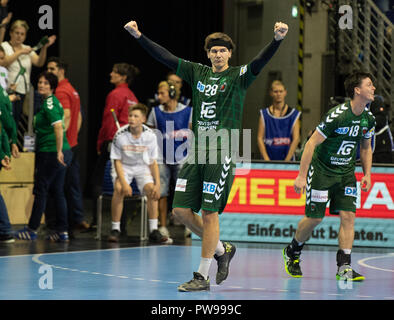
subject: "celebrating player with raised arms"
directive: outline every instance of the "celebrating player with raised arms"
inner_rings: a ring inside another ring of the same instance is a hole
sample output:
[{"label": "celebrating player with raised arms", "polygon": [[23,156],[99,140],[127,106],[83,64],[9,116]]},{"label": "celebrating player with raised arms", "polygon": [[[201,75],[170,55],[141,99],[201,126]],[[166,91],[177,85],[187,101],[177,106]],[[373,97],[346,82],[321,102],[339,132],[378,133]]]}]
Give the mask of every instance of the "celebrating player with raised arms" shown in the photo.
[{"label": "celebrating player with raised arms", "polygon": [[[220,32],[210,34],[206,37],[204,49],[210,62],[211,66],[190,62],[177,57],[142,34],[135,21],[130,21],[124,27],[151,56],[171,69],[176,70],[176,74],[189,84],[192,89],[192,102],[193,106],[192,125],[194,136],[193,151],[179,173],[176,185],[173,207],[173,213],[185,226],[202,238],[202,248],[200,265],[192,280],[177,287],[179,291],[201,291],[210,289],[208,273],[213,256],[217,261],[218,267],[215,283],[219,284],[227,278],[229,270],[229,264],[235,253],[236,248],[233,244],[219,241],[219,215],[225,208],[234,177],[235,160],[231,158],[230,145],[230,129],[240,130],[242,121],[243,105],[247,89],[275,53],[288,30],[288,26],[280,21],[274,25],[274,39],[264,48],[257,55],[251,62],[245,65],[236,67],[229,66],[229,61],[235,48],[233,41],[228,35]],[[220,139],[220,143],[216,143],[218,132],[229,139]],[[207,161],[210,154],[215,154],[215,160],[211,158]],[[208,147],[206,143],[206,137],[210,138]],[[202,217],[197,214],[201,209]]]}]

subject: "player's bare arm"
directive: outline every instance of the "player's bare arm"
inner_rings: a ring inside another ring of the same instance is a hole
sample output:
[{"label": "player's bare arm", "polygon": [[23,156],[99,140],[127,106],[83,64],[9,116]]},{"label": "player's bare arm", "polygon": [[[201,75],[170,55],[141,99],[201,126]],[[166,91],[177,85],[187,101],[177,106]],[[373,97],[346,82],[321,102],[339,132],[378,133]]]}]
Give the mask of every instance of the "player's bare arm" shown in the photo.
[{"label": "player's bare arm", "polygon": [[294,189],[296,193],[304,193],[306,186],[306,178],[309,167],[312,160],[313,155],[315,148],[325,140],[325,137],[316,130],[310,138],[306,144],[304,150],[301,160],[299,173],[297,177],[294,182]]},{"label": "player's bare arm", "polygon": [[364,175],[361,180],[361,190],[366,192],[370,189],[371,185],[371,174],[372,160],[372,156],[371,139],[362,139],[360,145],[360,159]]}]

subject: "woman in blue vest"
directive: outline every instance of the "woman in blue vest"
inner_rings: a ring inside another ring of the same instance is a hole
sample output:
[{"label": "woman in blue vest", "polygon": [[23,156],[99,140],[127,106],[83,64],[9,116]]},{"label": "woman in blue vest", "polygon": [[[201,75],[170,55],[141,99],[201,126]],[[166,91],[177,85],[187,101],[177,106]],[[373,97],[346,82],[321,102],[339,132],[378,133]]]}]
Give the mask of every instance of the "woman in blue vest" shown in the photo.
[{"label": "woman in blue vest", "polygon": [[260,110],[260,114],[257,140],[259,149],[263,159],[267,161],[272,160],[294,161],[295,159],[294,155],[297,147],[300,141],[300,126],[299,119],[301,112],[288,106],[285,101],[285,98],[287,94],[285,87],[281,81],[276,80],[271,84],[270,95],[272,98],[272,105],[266,108]]},{"label": "woman in blue vest", "polygon": [[183,162],[187,155],[188,147],[187,140],[192,119],[192,108],[185,105],[179,102],[180,94],[180,88],[170,81],[161,81],[158,86],[158,98],[160,105],[153,108],[147,120],[147,125],[158,130],[158,144],[160,149],[160,153],[158,161],[159,165],[161,193],[159,203],[159,218],[161,226],[159,230],[163,235],[169,237],[168,229],[166,227],[166,220],[168,208],[167,200],[171,180],[175,182]]}]

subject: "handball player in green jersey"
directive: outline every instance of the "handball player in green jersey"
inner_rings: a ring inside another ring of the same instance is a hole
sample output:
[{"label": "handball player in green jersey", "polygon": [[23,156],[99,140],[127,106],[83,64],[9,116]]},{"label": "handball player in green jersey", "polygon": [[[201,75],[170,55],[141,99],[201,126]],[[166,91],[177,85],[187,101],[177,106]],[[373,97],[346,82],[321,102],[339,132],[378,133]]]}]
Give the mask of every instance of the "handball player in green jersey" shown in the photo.
[{"label": "handball player in green jersey", "polygon": [[368,191],[371,186],[371,174],[372,158],[371,139],[374,133],[375,119],[366,106],[374,100],[375,87],[372,82],[370,73],[356,72],[347,77],[345,84],[346,93],[350,100],[329,110],[306,144],[301,160],[299,173],[294,183],[294,188],[297,193],[306,192],[305,216],[299,223],[294,239],[283,251],[286,272],[293,277],[302,277],[299,259],[303,245],[310,237],[314,229],[324,218],[327,204],[330,200],[329,210],[330,214],[339,215],[340,223],[338,236],[339,248],[336,257],[338,267],[336,276],[337,280],[352,281],[361,281],[365,278],[351,268],[351,253],[354,237],[354,224],[358,193],[355,175],[356,154],[357,146],[360,145],[360,158],[364,176],[360,181],[362,191]]},{"label": "handball player in green jersey", "polygon": [[[220,32],[212,33],[206,37],[204,49],[210,62],[211,66],[190,62],[175,56],[167,50],[146,37],[139,29],[135,21],[130,21],[124,27],[151,56],[171,69],[191,86],[193,111],[192,118],[192,129],[194,134],[193,151],[179,173],[176,185],[173,206],[173,212],[176,218],[197,235],[202,238],[202,248],[200,265],[192,280],[178,286],[178,291],[201,291],[210,289],[208,273],[211,262],[214,257],[219,265],[216,276],[216,283],[220,284],[227,278],[229,270],[229,264],[235,253],[235,246],[228,242],[220,242],[219,237],[219,214],[224,210],[234,177],[235,160],[231,156],[230,147],[230,131],[241,129],[244,99],[248,88],[266,64],[275,53],[288,30],[288,26],[280,21],[274,25],[274,37],[270,43],[258,53],[256,57],[246,65],[235,67],[229,66],[229,61],[235,48],[233,41],[228,35]],[[222,135],[218,144],[216,138],[219,131]],[[197,214],[201,209],[202,217]],[[206,146],[206,137],[210,138]],[[211,154],[215,155],[212,162]]]}]

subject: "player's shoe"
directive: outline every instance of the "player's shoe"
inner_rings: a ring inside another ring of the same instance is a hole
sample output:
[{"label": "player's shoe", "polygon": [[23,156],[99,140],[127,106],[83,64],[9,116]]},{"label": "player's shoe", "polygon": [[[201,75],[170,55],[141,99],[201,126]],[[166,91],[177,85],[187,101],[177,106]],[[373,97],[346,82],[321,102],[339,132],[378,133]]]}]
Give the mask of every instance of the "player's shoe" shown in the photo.
[{"label": "player's shoe", "polygon": [[201,291],[209,291],[210,289],[210,283],[209,276],[207,280],[205,280],[205,279],[201,274],[197,272],[193,272],[193,279],[178,286],[178,291],[184,292]]},{"label": "player's shoe", "polygon": [[216,284],[219,284],[223,282],[228,277],[229,271],[229,266],[230,262],[234,255],[236,251],[236,247],[232,244],[228,242],[223,242],[223,245],[225,250],[224,254],[220,256],[214,255],[214,258],[217,260],[218,268],[216,276]]},{"label": "player's shoe", "polygon": [[20,240],[28,240],[33,241],[37,239],[37,232],[34,231],[30,229],[27,226],[22,229],[14,232],[13,237]]},{"label": "player's shoe", "polygon": [[120,231],[118,230],[111,230],[111,232],[107,239],[110,242],[115,242],[115,243],[119,242],[120,235]]},{"label": "player's shoe", "polygon": [[336,278],[339,282],[340,280],[345,281],[361,281],[365,280],[365,277],[353,270],[351,266],[346,264],[339,267],[336,276]]},{"label": "player's shoe", "polygon": [[285,269],[287,273],[288,274],[293,277],[298,278],[302,277],[302,272],[300,266],[300,262],[299,255],[295,255],[289,256],[287,253],[287,247],[283,249],[282,254],[283,252],[283,257],[285,264]]}]

